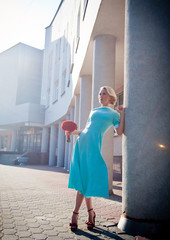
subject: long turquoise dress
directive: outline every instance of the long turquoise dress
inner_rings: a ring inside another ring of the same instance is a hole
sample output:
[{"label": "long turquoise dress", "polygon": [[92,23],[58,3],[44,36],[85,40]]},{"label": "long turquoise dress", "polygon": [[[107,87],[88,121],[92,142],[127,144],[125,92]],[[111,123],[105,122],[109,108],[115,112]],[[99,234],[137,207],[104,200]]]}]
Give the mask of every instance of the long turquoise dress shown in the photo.
[{"label": "long turquoise dress", "polygon": [[108,174],[107,167],[101,153],[102,141],[104,134],[112,125],[116,128],[118,127],[120,120],[120,114],[116,111],[108,107],[100,107],[92,110],[90,113],[85,129],[81,133],[77,139],[74,149],[73,148],[71,163],[69,180],[68,187],[77,190],[87,198],[93,197],[108,197],[109,195]]}]

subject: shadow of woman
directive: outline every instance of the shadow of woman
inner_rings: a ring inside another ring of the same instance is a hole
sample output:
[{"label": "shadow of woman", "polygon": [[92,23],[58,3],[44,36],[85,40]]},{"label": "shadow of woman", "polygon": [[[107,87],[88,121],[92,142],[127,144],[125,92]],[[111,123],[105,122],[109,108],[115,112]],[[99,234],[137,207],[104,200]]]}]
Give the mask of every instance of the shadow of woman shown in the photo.
[{"label": "shadow of woman", "polygon": [[122,240],[124,239],[118,236],[114,233],[110,232],[99,227],[95,227],[94,229],[89,231],[90,230],[83,230],[79,229],[74,233],[78,236],[83,236],[90,239],[101,240],[102,238],[101,239],[102,235],[104,240],[106,237],[109,238],[116,240]]}]

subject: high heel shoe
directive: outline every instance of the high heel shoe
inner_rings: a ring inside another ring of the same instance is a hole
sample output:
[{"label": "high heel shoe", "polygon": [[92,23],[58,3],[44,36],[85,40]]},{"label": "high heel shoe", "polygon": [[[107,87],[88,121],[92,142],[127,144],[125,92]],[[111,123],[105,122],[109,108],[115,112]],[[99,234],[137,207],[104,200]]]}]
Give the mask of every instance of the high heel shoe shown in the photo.
[{"label": "high heel shoe", "polygon": [[93,218],[93,222],[89,222],[91,221],[86,222],[87,226],[88,231],[89,230],[92,230],[95,226],[95,219],[96,215],[94,211],[93,210],[93,208],[91,209],[89,209],[88,212],[92,211],[93,211],[93,212],[94,214]]},{"label": "high heel shoe", "polygon": [[[70,230],[74,232],[75,230],[76,232],[78,227],[77,223],[70,223],[69,226],[70,226]],[[80,213],[74,212],[72,213],[78,215]]]}]

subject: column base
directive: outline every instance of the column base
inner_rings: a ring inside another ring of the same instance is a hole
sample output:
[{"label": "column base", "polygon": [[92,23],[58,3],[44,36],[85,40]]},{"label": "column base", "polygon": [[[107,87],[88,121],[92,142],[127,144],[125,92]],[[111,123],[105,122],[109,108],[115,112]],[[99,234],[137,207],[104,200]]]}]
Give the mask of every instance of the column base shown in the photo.
[{"label": "column base", "polygon": [[114,193],[113,194],[113,189],[109,189],[109,196],[113,195]]},{"label": "column base", "polygon": [[168,228],[170,228],[170,223],[167,219],[167,221],[159,221],[145,220],[132,219],[130,218],[125,216],[125,214],[122,214],[118,224],[118,228],[128,234],[135,236],[141,236],[152,239],[156,240],[165,239],[164,236],[168,236]]}]

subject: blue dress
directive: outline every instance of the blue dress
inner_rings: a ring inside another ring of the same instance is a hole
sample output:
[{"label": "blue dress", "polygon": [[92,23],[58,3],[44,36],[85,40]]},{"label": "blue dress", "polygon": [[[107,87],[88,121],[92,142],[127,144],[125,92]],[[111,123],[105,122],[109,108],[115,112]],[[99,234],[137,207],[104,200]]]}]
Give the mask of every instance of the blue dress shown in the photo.
[{"label": "blue dress", "polygon": [[92,110],[90,113],[85,129],[81,133],[77,139],[74,149],[73,148],[71,163],[69,180],[68,187],[77,190],[87,198],[93,197],[108,197],[109,195],[108,173],[106,164],[102,157],[101,150],[102,144],[102,140],[105,132],[113,125],[115,128],[118,127],[120,120],[120,114],[116,111],[108,107],[100,107]]}]

